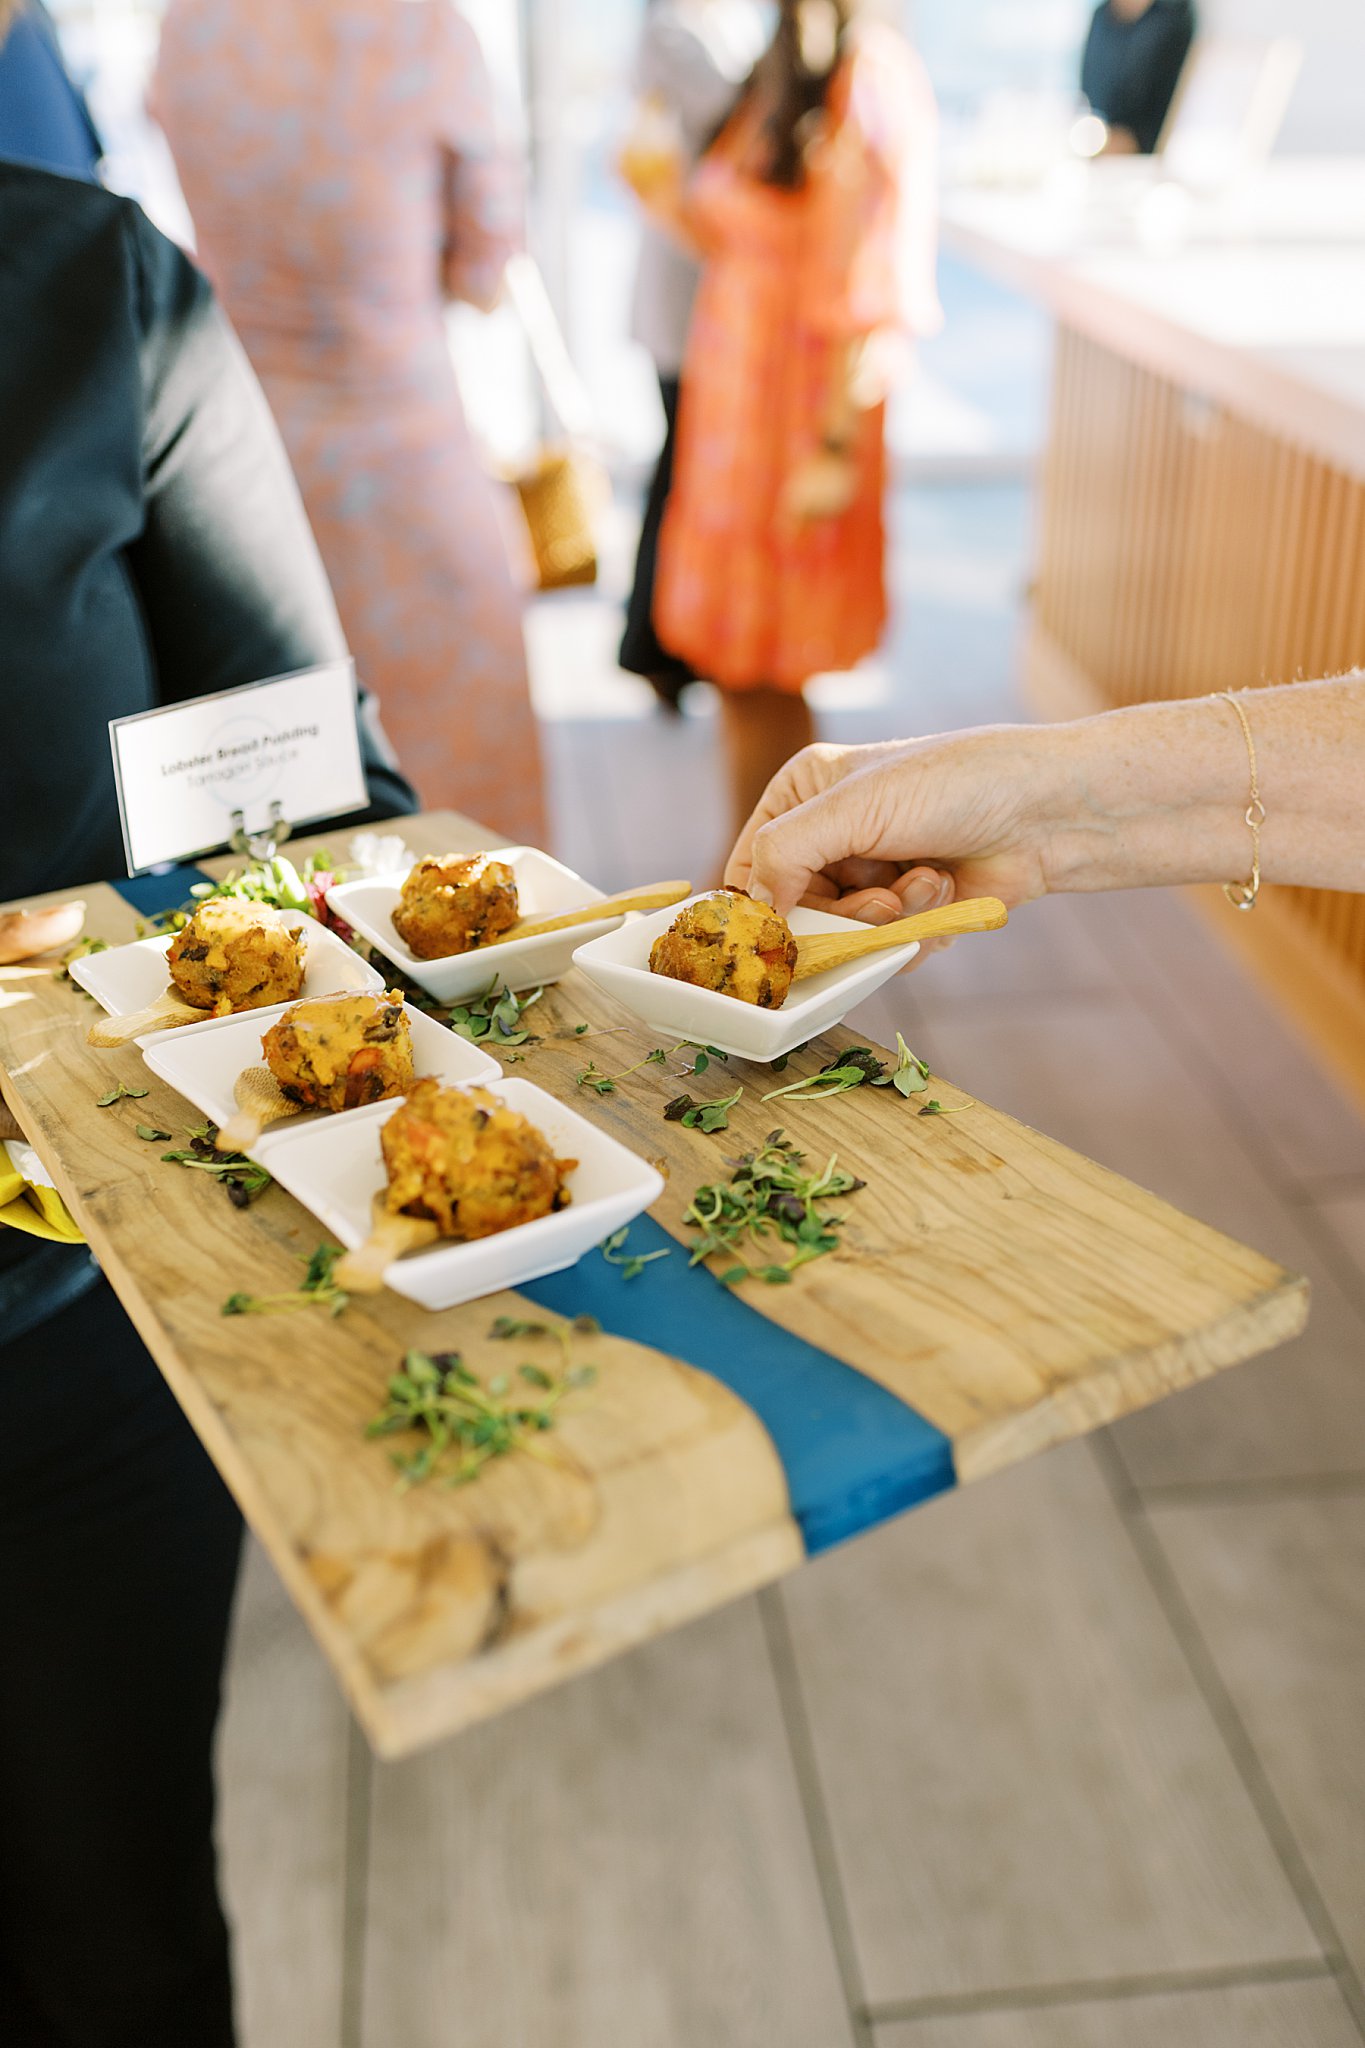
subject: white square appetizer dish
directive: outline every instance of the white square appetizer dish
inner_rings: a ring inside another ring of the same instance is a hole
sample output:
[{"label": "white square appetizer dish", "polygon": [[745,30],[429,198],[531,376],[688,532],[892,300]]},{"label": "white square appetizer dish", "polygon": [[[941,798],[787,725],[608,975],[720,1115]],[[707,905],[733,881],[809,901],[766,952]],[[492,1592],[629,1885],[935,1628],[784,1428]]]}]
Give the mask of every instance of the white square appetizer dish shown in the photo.
[{"label": "white square appetizer dish", "polygon": [[[418,958],[397,934],[392,919],[408,871],[340,883],[327,892],[332,910],[414,983],[441,1001],[456,1003],[488,987],[495,977],[514,992],[546,985],[560,979],[570,966],[575,949],[587,937],[599,935],[621,924],[619,915],[539,937],[483,945],[464,952],[431,959]],[[519,919],[548,918],[585,907],[604,894],[545,853],[529,847],[492,849],[490,858],[510,866],[516,879]]]},{"label": "white square appetizer dish", "polygon": [[[222,1019],[213,1032],[191,1028],[154,1034],[137,1042],[143,1046],[146,1064],[214,1124],[222,1128],[237,1110],[234,1088],[241,1071],[262,1065],[262,1036],[291,1006],[279,1006]],[[502,1070],[493,1058],[444,1025],[408,1004],[403,1005],[411,1034],[415,1075],[433,1077],[448,1085],[481,1084],[500,1077]],[[279,1134],[323,1117],[327,1112],[300,1108],[294,1116],[271,1123],[270,1129]],[[358,1109],[335,1112],[352,1117]]]},{"label": "white square appetizer dish", "polygon": [[[549,1141],[558,1157],[577,1161],[566,1182],[569,1204],[555,1213],[468,1242],[443,1241],[398,1259],[385,1270],[385,1285],[430,1310],[448,1308],[565,1269],[649,1207],[664,1190],[659,1172],[546,1092],[519,1078],[487,1083],[489,1092],[533,1124]],[[255,1151],[271,1173],[348,1251],[358,1248],[372,1234],[374,1198],[387,1186],[379,1133],[400,1105],[385,1103],[262,1138]]]},{"label": "white square appetizer dish", "polygon": [[[780,1057],[836,1025],[848,1012],[908,964],[920,950],[916,941],[875,953],[862,960],[796,981],[780,1008],[770,1009],[650,971],[650,948],[688,906],[680,905],[640,918],[614,932],[577,947],[573,960],[596,984],[660,1034],[712,1046],[732,1055],[764,1063]],[[860,930],[847,919],[798,907],[788,921],[795,937]]]},{"label": "white square appetizer dish", "polygon": [[[174,935],[164,934],[80,957],[70,964],[71,978],[114,1016],[129,1016],[153,1005],[170,985],[166,957]],[[306,932],[306,957],[301,999],[348,991],[381,991],[385,985],[382,975],[325,926],[303,913],[285,915],[284,924]],[[225,1021],[205,1013],[204,1022],[176,1027],[182,1035],[218,1026]],[[263,1012],[241,1012],[243,1016],[259,1015]]]}]

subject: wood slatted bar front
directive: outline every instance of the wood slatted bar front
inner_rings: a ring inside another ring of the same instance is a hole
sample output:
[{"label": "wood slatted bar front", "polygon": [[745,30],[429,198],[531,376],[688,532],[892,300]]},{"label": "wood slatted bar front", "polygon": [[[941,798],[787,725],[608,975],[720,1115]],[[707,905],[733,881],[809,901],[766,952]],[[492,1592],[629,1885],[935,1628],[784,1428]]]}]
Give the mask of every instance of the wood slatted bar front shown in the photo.
[{"label": "wood slatted bar front", "polygon": [[[1224,198],[1190,199],[1183,234],[1158,239],[1144,228],[1147,187],[1140,167],[1096,165],[1087,200],[1040,191],[949,195],[944,240],[968,259],[1043,302],[1057,319],[1050,431],[1042,468],[1039,554],[1025,676],[1031,700],[1046,716],[1067,717],[1143,702],[1276,684],[1365,668],[1365,159],[1273,164],[1257,184]],[[1217,889],[1197,892],[1201,906],[1298,1018],[1359,1098],[1365,1102],[1365,894],[1267,888],[1254,918],[1237,915]]]},{"label": "wood slatted bar front", "polygon": [[[1061,328],[1057,340],[1051,437],[1044,470],[1040,554],[1027,659],[1027,688],[1039,710],[1057,717],[1365,668],[1365,483],[1208,398],[1195,395],[1071,328]],[[1365,1100],[1365,895],[1306,889],[1265,889],[1256,919],[1239,918],[1216,890],[1196,894],[1224,936],[1268,977],[1345,1079]]]}]

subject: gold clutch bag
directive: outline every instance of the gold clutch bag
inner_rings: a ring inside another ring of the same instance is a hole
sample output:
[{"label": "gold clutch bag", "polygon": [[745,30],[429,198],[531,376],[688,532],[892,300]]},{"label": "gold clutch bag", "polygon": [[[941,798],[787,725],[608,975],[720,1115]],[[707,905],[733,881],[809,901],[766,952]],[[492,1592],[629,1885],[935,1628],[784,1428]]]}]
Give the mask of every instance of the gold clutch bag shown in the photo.
[{"label": "gold clutch bag", "polygon": [[522,507],[534,557],[539,590],[548,591],[594,584],[598,573],[597,530],[610,501],[610,482],[605,468],[589,448],[593,437],[592,406],[584,384],[569,354],[540,272],[531,257],[520,253],[507,265],[507,296],[521,321],[550,415],[557,420],[560,438],[543,443],[527,466],[511,478]]},{"label": "gold clutch bag", "polygon": [[534,557],[538,590],[547,591],[595,584],[599,572],[596,530],[604,495],[605,476],[593,457],[569,445],[543,446],[532,465],[512,480],[524,514]]}]

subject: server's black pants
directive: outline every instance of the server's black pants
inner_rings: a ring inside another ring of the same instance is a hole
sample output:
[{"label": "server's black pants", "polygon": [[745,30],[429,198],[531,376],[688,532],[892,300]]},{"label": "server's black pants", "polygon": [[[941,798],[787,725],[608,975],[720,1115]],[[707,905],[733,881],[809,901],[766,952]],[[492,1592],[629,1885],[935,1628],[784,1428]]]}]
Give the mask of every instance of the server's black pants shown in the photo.
[{"label": "server's black pants", "polygon": [[235,1506],[104,1281],[0,1352],[0,2041],[8,2048],[232,2048],[228,1937],[215,1885],[211,1748],[242,1528]]}]

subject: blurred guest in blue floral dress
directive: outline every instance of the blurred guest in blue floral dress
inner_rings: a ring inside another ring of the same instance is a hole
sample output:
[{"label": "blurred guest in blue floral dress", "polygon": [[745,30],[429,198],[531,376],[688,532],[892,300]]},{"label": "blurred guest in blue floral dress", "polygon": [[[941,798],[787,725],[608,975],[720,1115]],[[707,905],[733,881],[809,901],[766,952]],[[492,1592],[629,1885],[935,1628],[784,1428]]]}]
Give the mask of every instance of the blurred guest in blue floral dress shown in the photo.
[{"label": "blurred guest in blue floral dress", "polygon": [[519,236],[520,182],[494,131],[491,82],[472,28],[449,0],[170,0],[153,99],[173,148],[199,239],[199,251],[265,387],[292,460],[361,677],[383,700],[386,725],[425,802],[461,808],[516,839],[544,839],[542,783],[521,621],[521,595],[509,561],[500,492],[484,473],[461,407],[444,322],[450,297],[491,306]]}]

